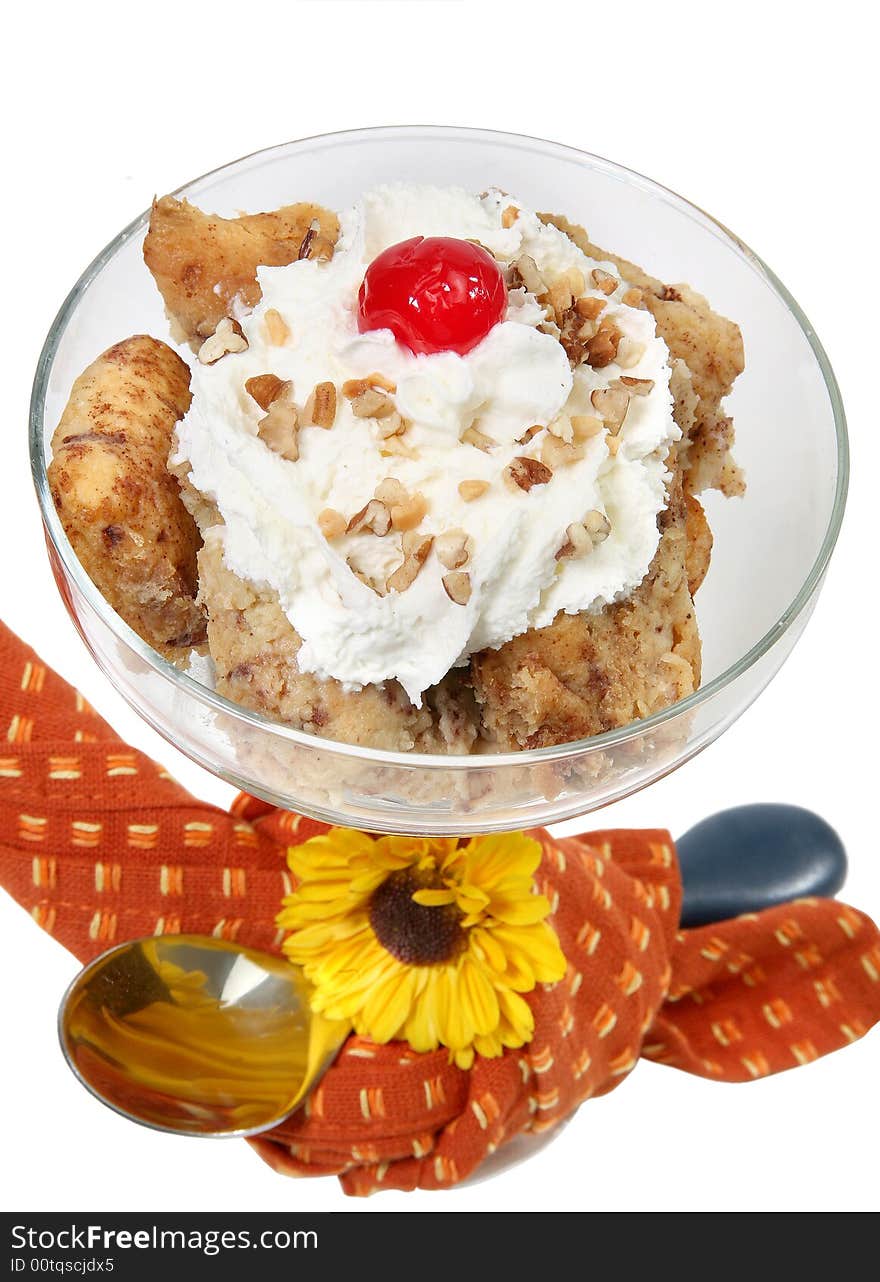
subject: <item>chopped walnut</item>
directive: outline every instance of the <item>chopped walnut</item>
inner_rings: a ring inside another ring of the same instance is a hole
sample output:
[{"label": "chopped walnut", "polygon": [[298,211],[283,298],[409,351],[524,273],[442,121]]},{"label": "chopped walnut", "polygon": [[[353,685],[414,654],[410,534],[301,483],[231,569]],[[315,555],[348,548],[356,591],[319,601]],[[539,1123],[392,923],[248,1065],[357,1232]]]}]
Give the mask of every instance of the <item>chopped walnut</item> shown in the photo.
[{"label": "chopped walnut", "polygon": [[419,573],[430,552],[433,541],[432,536],[423,536],[416,539],[407,541],[404,546],[404,559],[400,566],[387,578],[386,586],[389,591],[403,592],[409,588]]},{"label": "chopped walnut", "polygon": [[268,339],[271,345],[282,346],[288,342],[291,332],[289,327],[277,309],[271,308],[265,312],[264,319]]},{"label": "chopped walnut", "polygon": [[471,502],[479,498],[486,493],[490,486],[489,482],[479,479],[468,479],[459,483],[458,488],[459,494],[463,501],[467,502]]},{"label": "chopped walnut", "polygon": [[446,531],[435,538],[435,550],[442,565],[449,569],[457,569],[466,564],[469,559],[473,549],[472,541],[467,532],[459,528],[454,528]]},{"label": "chopped walnut", "polygon": [[583,556],[592,550],[592,541],[584,526],[580,523],[575,522],[570,524],[566,527],[564,540],[554,556],[557,561]]},{"label": "chopped walnut", "polygon": [[482,451],[488,453],[497,443],[494,439],[479,431],[475,426],[471,426],[464,431],[460,438],[462,442],[469,444]]},{"label": "chopped walnut", "polygon": [[563,278],[568,285],[575,299],[582,295],[586,287],[586,281],[581,271],[575,267],[569,267],[563,274]]},{"label": "chopped walnut", "polygon": [[409,496],[407,490],[398,479],[386,476],[374,490],[374,497],[389,506],[400,504],[406,501]]},{"label": "chopped walnut", "polygon": [[586,361],[592,368],[603,368],[614,361],[623,335],[613,320],[606,316],[600,322],[595,334],[586,342]]},{"label": "chopped walnut", "polygon": [[603,368],[614,360],[616,354],[613,340],[607,331],[593,335],[586,344],[586,353],[587,363],[594,368]]},{"label": "chopped walnut", "polygon": [[331,382],[325,381],[316,385],[306,402],[303,413],[305,423],[326,429],[330,429],[335,421],[337,409],[337,395],[335,385]]},{"label": "chopped walnut", "polygon": [[626,305],[635,308],[641,308],[644,301],[644,295],[642,290],[636,287],[633,287],[626,290],[622,297],[621,301]]},{"label": "chopped walnut", "polygon": [[557,560],[566,559],[587,555],[599,544],[607,539],[611,530],[610,522],[605,514],[597,510],[592,510],[586,514],[582,521],[570,524],[565,531],[565,540],[555,555]]},{"label": "chopped walnut", "polygon": [[608,431],[613,435],[618,435],[627,413],[630,401],[630,393],[624,388],[617,386],[611,386],[606,389],[595,389],[591,394],[591,401],[594,407],[600,415]]},{"label": "chopped walnut", "polygon": [[343,515],[334,509],[326,508],[319,513],[317,519],[318,525],[324,537],[329,541],[339,538],[346,533],[347,523]]},{"label": "chopped walnut", "polygon": [[620,385],[632,395],[641,396],[648,396],[654,387],[654,380],[643,378],[637,378],[629,376],[622,376],[614,382]]},{"label": "chopped walnut", "polygon": [[595,333],[595,322],[582,319],[575,304],[560,317],[560,323],[558,329],[558,338],[573,368],[582,363],[588,352],[588,343]]},{"label": "chopped walnut", "polygon": [[390,511],[391,524],[396,531],[409,531],[414,529],[420,524],[427,511],[427,502],[421,493],[416,492],[400,502],[392,504]]},{"label": "chopped walnut", "polygon": [[599,434],[603,429],[602,419],[589,415],[573,415],[570,420],[574,437],[579,440],[587,440]]},{"label": "chopped walnut", "polygon": [[[602,367],[613,359],[622,336],[613,320],[606,316],[601,322],[599,318],[608,300],[587,296],[577,296],[574,290],[574,296],[568,300],[568,306],[555,312],[559,333],[559,340],[574,368],[585,361],[595,367]],[[565,276],[566,289],[579,282],[583,285],[583,278],[572,268]],[[559,294],[557,301],[565,302],[565,294]]]},{"label": "chopped walnut", "polygon": [[606,300],[597,298],[593,296],[584,296],[576,299],[574,306],[579,316],[587,320],[597,320],[603,310],[606,306]]},{"label": "chopped walnut", "polygon": [[370,389],[379,389],[393,395],[397,389],[395,383],[389,380],[382,374],[374,372],[365,378],[347,380],[342,386],[343,395],[349,399],[354,399]]},{"label": "chopped walnut", "polygon": [[569,443],[553,435],[549,435],[542,444],[540,460],[552,471],[568,466],[583,459],[585,448],[582,444],[573,442]]},{"label": "chopped walnut", "polygon": [[590,534],[594,545],[601,542],[605,541],[610,533],[611,525],[607,515],[599,510],[593,509],[587,513],[583,520],[584,526]]},{"label": "chopped walnut", "polygon": [[401,538],[401,547],[404,557],[417,551],[427,539],[429,544],[433,546],[433,536],[426,536],[424,533],[417,530],[407,530],[402,533]]},{"label": "chopped walnut", "polygon": [[402,457],[412,460],[418,459],[418,454],[414,449],[407,445],[401,435],[396,435],[381,441],[379,452],[381,457]]},{"label": "chopped walnut", "polygon": [[272,450],[288,461],[295,461],[299,458],[298,435],[298,416],[297,409],[292,399],[292,384],[288,384],[288,390],[275,398],[270,405],[267,413],[260,421],[257,428],[259,437]]},{"label": "chopped walnut", "polygon": [[377,595],[383,598],[386,594],[387,590],[386,584],[377,581],[361,569],[350,556],[345,563],[357,579]]},{"label": "chopped walnut", "polygon": [[531,256],[523,254],[513,264],[513,268],[527,291],[539,296],[546,288],[544,279],[535,262]]},{"label": "chopped walnut", "polygon": [[308,259],[311,245],[316,235],[317,229],[313,222],[307,230],[300,245],[297,256],[298,260]]},{"label": "chopped walnut", "polygon": [[616,361],[619,366],[624,369],[633,368],[641,359],[645,352],[645,345],[627,336],[623,336],[618,346]]},{"label": "chopped walnut", "polygon": [[511,205],[502,210],[501,223],[503,228],[508,229],[513,226],[518,216],[519,211],[515,206]]},{"label": "chopped walnut", "polygon": [[503,475],[506,481],[513,486],[527,492],[536,486],[548,483],[553,474],[550,468],[537,459],[522,456],[514,458],[504,470]]},{"label": "chopped walnut", "polygon": [[526,431],[517,439],[517,443],[523,445],[527,444],[533,437],[543,430],[543,426],[540,424],[535,424],[526,429]]},{"label": "chopped walnut", "polygon": [[320,226],[315,220],[307,230],[300,245],[297,256],[298,261],[305,259],[324,261],[328,261],[333,257],[334,245],[330,240],[320,234]]},{"label": "chopped walnut", "polygon": [[586,286],[583,274],[576,268],[572,267],[568,269],[552,282],[548,288],[547,295],[556,321],[561,325],[566,312],[575,307]]},{"label": "chopped walnut", "polygon": [[224,317],[217,326],[213,334],[204,341],[198,351],[198,360],[205,365],[212,365],[226,355],[248,350],[248,343],[238,322],[230,317]]},{"label": "chopped walnut", "polygon": [[289,392],[292,387],[291,382],[282,380],[272,373],[251,377],[245,383],[245,389],[248,393],[264,412],[268,410],[273,401],[277,399],[285,390]]},{"label": "chopped walnut", "polygon": [[386,505],[377,499],[371,499],[363,508],[350,519],[346,528],[346,533],[350,534],[364,532],[368,532],[381,536],[386,535],[391,527],[391,515]]},{"label": "chopped walnut", "polygon": [[385,440],[400,435],[405,432],[410,424],[394,409],[389,415],[377,418],[377,423],[380,439]]},{"label": "chopped walnut", "polygon": [[565,414],[559,414],[556,418],[551,421],[547,426],[548,433],[561,440],[569,444],[573,441],[574,431],[572,422],[569,416]]},{"label": "chopped walnut", "polygon": [[573,305],[573,293],[570,285],[564,277],[560,277],[550,285],[547,292],[550,305],[557,320]]},{"label": "chopped walnut", "polygon": [[467,604],[471,596],[472,590],[470,575],[466,572],[461,570],[448,573],[442,577],[442,584],[448,597],[455,603],[463,606]]},{"label": "chopped walnut", "polygon": [[600,268],[594,268],[591,273],[592,280],[596,288],[605,295],[609,296],[614,293],[620,281],[616,277]]},{"label": "chopped walnut", "polygon": [[351,399],[352,412],[358,418],[380,418],[385,417],[395,412],[394,403],[384,391],[377,388],[368,388]]},{"label": "chopped walnut", "polygon": [[537,326],[539,331],[552,337],[561,342],[560,328],[556,323],[555,319],[546,319]]}]

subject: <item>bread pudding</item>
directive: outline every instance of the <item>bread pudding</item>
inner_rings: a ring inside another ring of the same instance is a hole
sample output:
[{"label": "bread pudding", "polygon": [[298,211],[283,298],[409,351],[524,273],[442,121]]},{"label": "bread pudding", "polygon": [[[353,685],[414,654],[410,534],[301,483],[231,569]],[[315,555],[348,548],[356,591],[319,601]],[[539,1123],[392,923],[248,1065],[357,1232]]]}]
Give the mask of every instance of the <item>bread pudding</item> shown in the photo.
[{"label": "bread pudding", "polygon": [[463,753],[544,747],[592,736],[650,715],[691,693],[700,683],[700,643],[693,598],[708,568],[713,541],[698,496],[708,488],[739,495],[744,481],[732,457],[733,426],[722,405],[744,363],[740,331],[687,285],[668,285],[590,241],[585,231],[560,216],[535,213],[509,194],[399,184],[380,186],[339,214],[309,203],[225,220],[168,196],[154,204],[143,255],[163,297],[175,345],[141,335],[117,343],[78,378],[55,436],[49,478],[58,513],[85,569],[116,611],[162,656],[185,666],[196,651],[209,657],[215,688],[232,701],[320,737],[404,752]]}]

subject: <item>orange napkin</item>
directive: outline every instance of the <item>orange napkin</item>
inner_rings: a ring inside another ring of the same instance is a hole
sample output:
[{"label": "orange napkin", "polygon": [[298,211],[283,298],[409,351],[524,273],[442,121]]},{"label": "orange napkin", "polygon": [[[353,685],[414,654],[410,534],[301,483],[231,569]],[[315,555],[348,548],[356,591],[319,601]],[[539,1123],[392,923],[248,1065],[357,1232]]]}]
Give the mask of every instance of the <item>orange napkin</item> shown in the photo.
[{"label": "orange napkin", "polygon": [[[527,995],[536,1019],[532,1043],[495,1059],[477,1058],[470,1072],[451,1065],[446,1050],[419,1055],[400,1042],[378,1046],[352,1035],[304,1108],[275,1131],[249,1142],[278,1171],[297,1175],[337,1173],[348,1193],[448,1186],[471,1175],[481,1160],[514,1135],[553,1127],[583,1101],[617,1087],[641,1056],[719,1080],[744,1081],[810,1061],[862,1036],[880,1017],[880,935],[869,917],[836,901],[808,899],[694,930],[678,931],[680,880],[672,841],[666,832],[602,832],[560,840],[538,829],[544,855],[536,880],[555,908],[550,919],[570,965],[563,980]],[[73,689],[0,623],[0,885],[83,962],[125,939],[165,932],[211,933],[274,952],[281,947],[275,917],[290,886],[285,850],[327,826],[242,795],[230,813],[194,799],[149,758],[125,745]]]}]

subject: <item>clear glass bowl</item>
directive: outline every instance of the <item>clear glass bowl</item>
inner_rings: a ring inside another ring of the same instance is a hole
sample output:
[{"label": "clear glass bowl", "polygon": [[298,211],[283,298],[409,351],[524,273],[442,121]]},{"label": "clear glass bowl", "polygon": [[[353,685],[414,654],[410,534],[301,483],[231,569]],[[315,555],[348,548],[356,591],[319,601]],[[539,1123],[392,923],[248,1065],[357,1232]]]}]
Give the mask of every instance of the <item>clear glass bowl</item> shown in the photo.
[{"label": "clear glass bowl", "polygon": [[509,190],[535,209],[558,211],[589,228],[592,238],[671,282],[688,281],[742,327],[748,364],[728,404],[737,426],[737,458],[747,474],[748,492],[742,501],[708,495],[708,516],[716,539],[711,569],[696,601],[704,648],[704,680],[700,690],[661,713],[626,728],[555,748],[466,758],[391,753],[317,739],[243,709],[178,671],[154,652],[111,610],[76,560],[55,512],[46,480],[49,442],[75,378],[106,346],[136,332],[169,335],[161,301],[140,256],[147,214],[127,227],[91,264],[69,295],[48,335],[36,373],[30,420],[32,466],[56,580],[79,631],[101,668],[140,714],[179,749],[222,778],[278,805],[352,827],[416,834],[454,834],[519,828],[570,818],[608,804],[662,777],[706,747],[738,717],[779,669],[808,621],[838,534],[847,489],[848,457],[843,407],[827,357],[795,301],[767,267],[732,233],[679,196],[608,161],[557,144],[504,133],[435,127],[397,127],[339,133],[285,144],[237,161],[190,183],[178,193],[222,216],[309,199],[337,208],[350,204],[370,185],[396,179]]}]

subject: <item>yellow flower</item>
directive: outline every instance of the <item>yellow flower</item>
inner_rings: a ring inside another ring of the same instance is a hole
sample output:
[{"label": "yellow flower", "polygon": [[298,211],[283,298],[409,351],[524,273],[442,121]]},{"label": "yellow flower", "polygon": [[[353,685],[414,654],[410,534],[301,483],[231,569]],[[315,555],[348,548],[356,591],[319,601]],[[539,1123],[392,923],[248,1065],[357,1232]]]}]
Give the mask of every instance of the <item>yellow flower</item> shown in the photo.
[{"label": "yellow flower", "polygon": [[358,831],[336,828],[289,850],[288,861],[298,883],[277,920],[290,933],[283,948],[314,985],[313,1008],[331,1019],[349,1019],[357,1033],[379,1043],[403,1038],[418,1052],[445,1045],[461,1068],[470,1068],[475,1053],[491,1058],[530,1041],[534,1028],[531,1009],[521,994],[562,977],[567,967],[556,935],[545,920],[551,908],[546,898],[535,893],[533,877],[542,856],[539,843],[521,833],[476,837],[460,845],[457,839],[423,839],[391,835],[376,839]]}]

